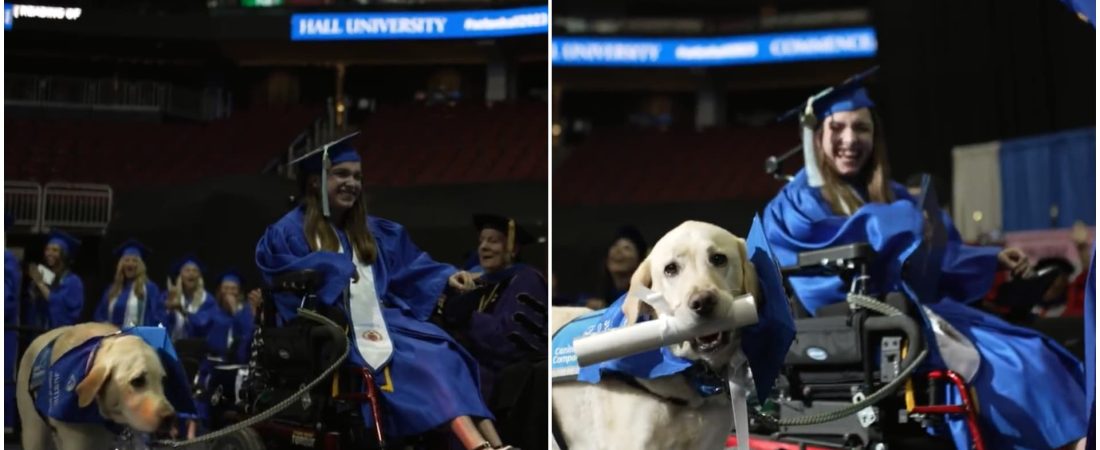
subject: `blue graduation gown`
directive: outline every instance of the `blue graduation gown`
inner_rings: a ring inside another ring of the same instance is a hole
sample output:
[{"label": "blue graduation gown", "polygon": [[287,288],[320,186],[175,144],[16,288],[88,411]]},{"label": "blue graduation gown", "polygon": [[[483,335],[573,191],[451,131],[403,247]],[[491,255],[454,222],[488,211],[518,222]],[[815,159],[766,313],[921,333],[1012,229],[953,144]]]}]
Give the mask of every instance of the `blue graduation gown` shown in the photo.
[{"label": "blue graduation gown", "polygon": [[[479,393],[477,363],[445,331],[426,321],[433,312],[450,276],[457,271],[451,266],[433,261],[429,255],[417,248],[400,224],[368,216],[368,227],[378,246],[377,259],[371,266],[378,298],[383,304],[383,315],[394,346],[393,355],[385,370],[389,374],[392,390],[381,390],[387,413],[382,419],[388,436],[408,436],[420,434],[445,424],[457,416],[492,417]],[[325,276],[317,294],[321,302],[344,309],[343,294],[349,287],[355,267],[350,254],[311,250],[304,231],[303,207],[291,211],[267,229],[256,246],[256,263],[268,284],[275,275],[285,272],[307,269],[317,270]],[[289,320],[295,316],[301,300],[285,293],[274,296],[281,320]],[[349,362],[359,368],[365,364],[354,347],[349,357]],[[368,426],[372,423],[369,406],[365,403],[362,410]],[[340,231],[340,238],[347,249],[347,237]],[[385,383],[385,374],[379,373],[376,379]]]},{"label": "blue graduation gown", "polygon": [[[6,330],[4,334],[5,382],[5,427],[14,428],[17,418],[17,411],[15,405],[15,370],[18,345],[18,333]],[[21,280],[21,271],[18,260],[12,252],[5,249],[4,254],[4,267],[5,325],[16,325],[19,321],[19,287]]]},{"label": "blue graduation gown", "polygon": [[[205,313],[201,318],[206,323],[200,324],[205,330],[202,334],[206,339],[207,351],[211,354],[221,358],[223,362],[217,363],[204,358],[200,364],[198,376],[200,385],[204,386],[209,393],[215,388],[210,384],[215,365],[247,364],[249,359],[254,328],[252,309],[246,305],[235,314],[230,314],[222,308],[216,305],[216,301],[212,299],[199,309]],[[204,399],[200,399],[196,404],[199,417],[203,422],[209,420],[212,406]],[[233,337],[233,343],[228,342],[230,333]],[[214,308],[205,308],[210,304],[214,304]],[[228,391],[224,395],[233,396]],[[235,346],[236,352],[230,352]],[[190,316],[194,319],[198,314]],[[192,320],[189,324],[196,322]]]},{"label": "blue graduation gown", "polygon": [[[170,334],[174,334],[178,327],[181,329],[183,338],[195,338],[205,336],[209,330],[212,316],[217,308],[217,303],[212,295],[206,291],[202,291],[205,300],[196,312],[188,315],[184,315],[182,321],[174,311],[168,311],[166,307],[164,314],[165,316],[164,324]],[[160,302],[163,306],[167,304],[168,292],[165,291],[160,293]]]},{"label": "blue graduation gown", "polygon": [[[992,285],[998,249],[963,245],[957,231],[945,216],[949,237],[936,298],[919,300],[973,341],[982,359],[979,370],[971,384],[977,392],[980,425],[988,448],[1021,450],[1057,447],[1085,435],[1085,419],[1080,412],[1085,394],[1083,365],[1054,341],[1036,331],[1011,325],[989,314],[963,305],[981,297]],[[870,268],[875,292],[912,291],[906,287],[901,272],[902,264],[921,242],[923,223],[922,212],[899,184],[891,184],[897,200],[890,204],[868,203],[848,217],[833,214],[817,188],[809,187],[803,170],[766,207],[764,217],[768,239],[781,265],[795,265],[798,252],[857,242],[869,242],[876,252],[876,261]],[[847,288],[836,276],[801,276],[788,279],[803,305],[812,314],[821,306],[844,301]],[[969,449],[969,438],[963,417],[948,416],[947,421],[958,448]],[[943,365],[933,345],[929,365]],[[948,400],[955,400],[952,390],[948,388]]]},{"label": "blue graduation gown", "polygon": [[1095,421],[1096,417],[1095,404],[1095,358],[1096,354],[1095,339],[1095,314],[1096,310],[1095,299],[1096,295],[1095,272],[1095,247],[1094,247],[1087,280],[1085,298],[1085,312],[1084,316],[1086,345],[1085,350],[1086,362],[1085,368],[1086,372],[1087,402],[1089,420],[1087,430],[1088,430],[1087,449],[1092,450],[1096,449]]},{"label": "blue graduation gown", "polygon": [[[64,326],[76,324],[82,311],[84,303],[84,288],[81,278],[72,272],[66,272],[56,287],[51,287],[50,294],[46,301],[36,297],[32,300],[28,310],[30,324],[41,327],[47,330]],[[37,295],[37,287],[31,286]]]},{"label": "blue graduation gown", "polygon": [[[94,320],[100,322],[108,322],[121,327],[125,318],[125,310],[132,286],[132,282],[128,281],[124,285],[117,297],[109,299],[110,285],[106,288],[94,316]],[[161,326],[165,321],[165,313],[164,300],[155,284],[150,281],[146,281],[145,290],[146,295],[144,300],[145,308],[140,326]],[[108,318],[109,302],[117,302],[112,315]]]}]

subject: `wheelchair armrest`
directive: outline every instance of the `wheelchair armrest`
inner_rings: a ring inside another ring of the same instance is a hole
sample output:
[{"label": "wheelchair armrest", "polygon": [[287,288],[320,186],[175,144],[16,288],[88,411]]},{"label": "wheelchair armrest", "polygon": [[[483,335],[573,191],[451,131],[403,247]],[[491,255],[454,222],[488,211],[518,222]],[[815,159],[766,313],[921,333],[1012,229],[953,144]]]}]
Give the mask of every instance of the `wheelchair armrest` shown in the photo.
[{"label": "wheelchair armrest", "polygon": [[844,264],[850,263],[861,264],[868,264],[874,259],[875,254],[869,243],[861,242],[837,246],[799,253],[796,265],[782,268],[783,275],[787,275],[807,272],[835,270],[845,270]]},{"label": "wheelchair armrest", "polygon": [[281,273],[272,278],[272,292],[278,293],[283,292],[293,293],[298,296],[303,296],[317,291],[322,283],[324,275],[316,270],[305,270]]}]

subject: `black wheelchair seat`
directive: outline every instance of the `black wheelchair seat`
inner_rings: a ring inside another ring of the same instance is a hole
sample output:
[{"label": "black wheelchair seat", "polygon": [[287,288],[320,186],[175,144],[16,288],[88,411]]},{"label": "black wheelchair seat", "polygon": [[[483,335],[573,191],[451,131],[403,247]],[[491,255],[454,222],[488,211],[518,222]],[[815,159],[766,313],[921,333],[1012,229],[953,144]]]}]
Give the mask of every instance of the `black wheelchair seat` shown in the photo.
[{"label": "black wheelchair seat", "polygon": [[281,273],[273,277],[272,282],[272,292],[283,292],[295,294],[296,296],[303,297],[317,291],[323,282],[323,273],[313,270],[302,270],[296,271]]}]

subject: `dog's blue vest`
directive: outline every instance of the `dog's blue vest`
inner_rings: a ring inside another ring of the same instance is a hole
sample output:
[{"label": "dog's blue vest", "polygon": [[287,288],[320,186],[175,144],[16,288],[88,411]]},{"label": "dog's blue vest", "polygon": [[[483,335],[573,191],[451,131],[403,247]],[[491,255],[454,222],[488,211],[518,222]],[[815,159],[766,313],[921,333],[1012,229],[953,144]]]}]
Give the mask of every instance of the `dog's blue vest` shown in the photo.
[{"label": "dog's blue vest", "polygon": [[196,414],[187,378],[164,329],[159,327],[134,327],[107,336],[95,337],[68,351],[50,365],[55,340],[48,343],[36,357],[32,365],[29,388],[37,412],[44,417],[71,423],[97,423],[108,425],[112,423],[101,414],[95,401],[84,407],[80,407],[75,389],[87,376],[100,344],[107,337],[130,334],[139,336],[149,344],[157,354],[167,375],[164,384],[164,395],[181,416]]},{"label": "dog's blue vest", "polygon": [[[552,338],[551,374],[554,381],[578,381],[590,383],[598,383],[603,375],[616,374],[642,379],[652,379],[677,375],[685,376],[699,395],[704,397],[724,392],[727,387],[725,379],[719,374],[707,369],[703,363],[697,363],[675,356],[665,347],[585,367],[578,367],[573,341],[578,338],[624,326],[627,322],[620,305],[626,300],[624,295],[606,309],[591,312],[574,319],[557,331]],[[643,322],[649,318],[642,317]]]}]

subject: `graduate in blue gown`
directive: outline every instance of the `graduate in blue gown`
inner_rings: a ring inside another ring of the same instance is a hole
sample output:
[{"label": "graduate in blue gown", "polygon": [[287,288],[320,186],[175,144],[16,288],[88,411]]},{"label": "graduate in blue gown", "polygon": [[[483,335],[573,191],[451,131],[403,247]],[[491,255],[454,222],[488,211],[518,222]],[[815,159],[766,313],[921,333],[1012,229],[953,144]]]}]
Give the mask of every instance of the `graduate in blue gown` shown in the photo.
[{"label": "graduate in blue gown", "polygon": [[[769,240],[781,265],[795,265],[798,252],[857,242],[869,242],[877,254],[871,268],[872,292],[906,291],[913,296],[921,280],[903,278],[902,265],[923,240],[925,223],[922,211],[902,186],[890,180],[884,140],[870,99],[859,83],[850,83],[810,102],[813,108],[804,117],[810,125],[803,137],[807,167],[797,174],[766,207],[764,218]],[[967,305],[983,296],[991,286],[997,265],[1020,276],[1030,271],[1026,258],[1020,250],[962,245],[958,232],[944,215],[949,234],[938,288],[918,301],[961,333],[975,346],[981,361],[967,381],[976,393],[981,431],[988,449],[1049,449],[1071,444],[1085,435],[1085,389],[1082,364],[1055,341],[1032,330],[1015,326]],[[837,276],[793,276],[789,280],[804,308],[812,314],[823,305],[845,301],[846,287]],[[970,449],[970,439],[963,416],[945,417],[958,449]],[[937,353],[926,365],[953,366]],[[953,389],[948,389],[947,402],[961,403]]]},{"label": "graduate in blue gown", "polygon": [[[218,407],[230,407],[234,405],[236,369],[216,371],[214,366],[248,365],[254,326],[252,309],[246,303],[242,293],[242,279],[238,272],[231,270],[220,275],[215,285],[216,291],[216,299],[212,300],[213,308],[206,311],[203,317],[205,330],[202,335],[205,339],[207,356],[200,365],[197,383],[204,394],[199,396],[197,404],[200,417],[210,428],[211,411]],[[213,393],[220,384],[224,391],[220,394]],[[222,395],[217,400],[211,397],[215,395]]]},{"label": "graduate in blue gown", "polygon": [[[268,228],[256,246],[256,262],[267,283],[281,273],[312,269],[325,275],[317,294],[320,301],[345,311],[350,328],[348,361],[351,366],[368,369],[381,387],[384,414],[381,418],[387,437],[413,436],[448,425],[466,449],[509,448],[500,442],[478,387],[477,363],[444,331],[428,321],[446,288],[472,290],[474,276],[433,260],[429,255],[417,248],[401,224],[367,215],[363,197],[359,154],[349,145],[350,136],[324,146],[300,160],[299,182],[303,192],[302,203]],[[274,296],[281,321],[293,318],[301,301],[288,293]],[[369,428],[373,423],[369,404],[363,404],[363,415]]]},{"label": "graduate in blue gown", "polygon": [[[15,374],[16,358],[18,351],[18,333],[13,330],[5,330],[4,337],[5,379],[5,428],[14,428],[18,415],[15,403]],[[19,304],[21,276],[20,263],[14,253],[5,248],[4,253],[4,284],[5,306],[5,326],[19,325]],[[9,231],[13,220],[11,214],[5,214],[5,232]]]},{"label": "graduate in blue gown", "polygon": [[522,247],[537,242],[536,238],[509,218],[495,215],[481,214],[474,216],[474,224],[479,233],[477,248],[479,276],[476,282],[479,288],[465,295],[448,298],[441,308],[442,315],[451,332],[458,335],[463,344],[479,362],[483,397],[492,399],[493,385],[501,370],[512,364],[546,356],[547,296],[548,287],[545,278],[534,268],[516,260]]},{"label": "graduate in blue gown", "polygon": [[44,264],[35,264],[28,268],[28,276],[30,280],[28,309],[27,314],[29,326],[46,330],[78,323],[84,304],[84,288],[81,278],[70,270],[70,266],[80,246],[80,241],[68,234],[55,229],[49,234],[44,253]]},{"label": "graduate in blue gown", "polygon": [[105,290],[94,316],[95,321],[112,323],[119,327],[142,326],[161,326],[165,320],[165,310],[163,300],[156,285],[148,277],[144,260],[149,252],[147,248],[138,241],[130,239],[115,250],[118,261],[114,281]]},{"label": "graduate in blue gown", "polygon": [[166,289],[161,295],[166,311],[165,325],[173,341],[188,338],[200,338],[206,336],[210,326],[211,318],[217,307],[214,297],[205,288],[203,278],[203,267],[200,261],[192,255],[188,255],[175,264],[167,281]]}]

